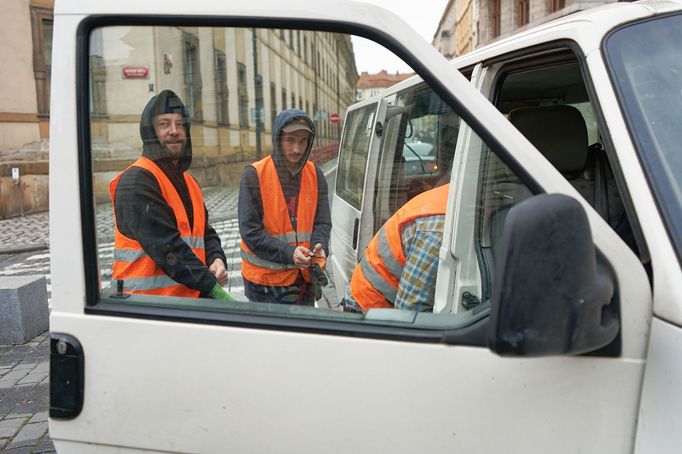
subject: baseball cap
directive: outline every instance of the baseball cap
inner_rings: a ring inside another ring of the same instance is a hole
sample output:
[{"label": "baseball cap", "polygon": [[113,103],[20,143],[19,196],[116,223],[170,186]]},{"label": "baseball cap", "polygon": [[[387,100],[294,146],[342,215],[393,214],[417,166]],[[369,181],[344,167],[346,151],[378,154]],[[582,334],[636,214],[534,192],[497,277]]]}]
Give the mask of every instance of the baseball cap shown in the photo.
[{"label": "baseball cap", "polygon": [[309,126],[308,122],[306,118],[302,116],[294,117],[294,118],[282,128],[282,132],[289,133],[300,130],[305,130],[312,134],[314,134],[312,130]]}]

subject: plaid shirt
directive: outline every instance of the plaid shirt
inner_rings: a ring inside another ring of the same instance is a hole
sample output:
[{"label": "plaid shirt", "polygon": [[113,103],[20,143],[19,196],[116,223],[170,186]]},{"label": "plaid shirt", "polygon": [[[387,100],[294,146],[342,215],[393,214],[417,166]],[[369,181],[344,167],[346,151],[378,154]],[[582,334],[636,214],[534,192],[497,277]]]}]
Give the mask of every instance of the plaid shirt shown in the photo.
[{"label": "plaid shirt", "polygon": [[[416,311],[433,311],[435,288],[438,265],[438,254],[442,242],[445,219],[445,215],[434,215],[416,219],[402,228],[401,241],[406,261],[401,277],[394,306],[395,308]],[[363,312],[352,297],[349,285],[343,303],[348,311]]]}]

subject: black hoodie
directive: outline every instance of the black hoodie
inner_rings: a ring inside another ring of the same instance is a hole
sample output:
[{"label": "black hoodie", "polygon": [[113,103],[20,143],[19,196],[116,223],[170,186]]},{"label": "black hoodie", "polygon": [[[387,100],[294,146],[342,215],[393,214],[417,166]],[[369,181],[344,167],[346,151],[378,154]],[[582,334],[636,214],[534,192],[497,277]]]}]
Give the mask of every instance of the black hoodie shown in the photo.
[{"label": "black hoodie", "polygon": [[[139,242],[144,250],[165,273],[179,283],[200,292],[200,296],[207,297],[217,282],[215,278],[201,262],[186,243],[181,239],[174,213],[164,198],[155,177],[147,170],[137,167],[131,167],[122,174],[115,195],[115,210],[118,229],[124,235]],[[184,106],[178,96],[170,90],[164,90],[149,101],[142,113],[140,124],[140,133],[143,144],[142,155],[155,162],[170,180],[181,198],[191,227],[193,225],[193,208],[188,189],[184,181],[183,173],[189,168],[192,160],[192,152],[189,117]],[[168,150],[160,144],[153,127],[152,120],[154,116],[171,112],[182,113],[187,139],[186,147],[176,167]],[[217,258],[226,259],[218,236],[208,222],[208,213],[204,205],[206,216],[205,240],[206,258],[208,266]]]},{"label": "black hoodie", "polygon": [[[293,264],[293,254],[296,246],[290,245],[268,234],[263,227],[263,209],[259,182],[255,167],[247,166],[242,174],[239,193],[238,212],[240,234],[248,248],[261,258],[278,263]],[[287,169],[279,148],[279,138],[282,128],[292,121],[295,117],[305,117],[311,130],[316,131],[313,122],[305,112],[297,109],[290,109],[282,112],[276,117],[272,133],[273,150],[271,155],[277,169],[280,184],[286,201],[297,198],[300,190],[301,171],[309,156],[314,140],[310,140],[305,156],[301,159],[300,166],[297,172],[293,174]],[[331,220],[326,179],[320,169],[316,167],[318,186],[318,199],[310,243],[312,247],[317,244],[321,244],[327,254],[331,225]],[[293,228],[296,229],[295,209],[290,205],[290,214]]]}]

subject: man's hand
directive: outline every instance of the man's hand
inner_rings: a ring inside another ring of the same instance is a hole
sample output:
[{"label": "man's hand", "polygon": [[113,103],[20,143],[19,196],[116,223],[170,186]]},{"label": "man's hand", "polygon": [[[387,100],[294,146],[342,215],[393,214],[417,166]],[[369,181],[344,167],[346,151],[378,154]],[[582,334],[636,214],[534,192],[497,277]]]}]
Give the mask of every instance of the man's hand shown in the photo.
[{"label": "man's hand", "polygon": [[295,250],[293,256],[293,260],[295,265],[300,268],[306,268],[310,266],[310,262],[312,253],[309,249],[304,246],[298,246]]},{"label": "man's hand", "polygon": [[221,258],[216,258],[213,262],[209,267],[209,272],[215,276],[219,284],[222,286],[226,285],[228,281],[228,276],[225,264]]}]

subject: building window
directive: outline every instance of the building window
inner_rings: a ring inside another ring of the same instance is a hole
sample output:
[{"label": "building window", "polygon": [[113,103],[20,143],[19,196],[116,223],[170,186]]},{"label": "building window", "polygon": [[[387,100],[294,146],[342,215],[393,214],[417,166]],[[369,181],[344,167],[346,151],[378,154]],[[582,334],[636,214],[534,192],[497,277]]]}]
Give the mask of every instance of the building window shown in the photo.
[{"label": "building window", "polygon": [[282,110],[286,110],[286,99],[287,101],[286,89],[284,88],[282,88],[281,98],[282,106]]},{"label": "building window", "polygon": [[296,99],[295,94],[292,93],[291,96],[291,105],[290,103],[291,108],[296,108]]},{"label": "building window", "polygon": [[304,36],[303,41],[304,60],[305,64],[309,64],[308,57],[308,49],[307,38],[308,37]]},{"label": "building window", "polygon": [[500,36],[501,32],[501,0],[491,0],[491,32],[493,38]]},{"label": "building window", "polygon": [[300,58],[301,54],[301,31],[299,30],[296,31],[297,43],[297,54]]},{"label": "building window", "polygon": [[203,119],[202,96],[202,81],[199,62],[198,41],[197,37],[188,33],[184,33],[184,73],[185,91],[184,96],[185,104],[192,120],[199,121]]},{"label": "building window", "polygon": [[565,0],[550,0],[550,12],[556,12],[565,8]]},{"label": "building window", "polygon": [[275,119],[277,115],[276,94],[276,86],[274,82],[271,82],[270,86],[271,116],[271,129],[274,129],[274,125]]},{"label": "building window", "polygon": [[248,107],[248,98],[247,85],[246,66],[242,63],[237,62],[238,82],[239,113],[239,120],[240,128],[249,128]]},{"label": "building window", "polygon": [[219,124],[229,124],[228,107],[228,97],[227,76],[226,59],[225,54],[222,50],[215,49],[214,51],[215,63],[214,61],[215,73],[216,97],[216,104],[217,120]]},{"label": "building window", "polygon": [[49,115],[49,109],[51,70],[51,58],[52,38],[53,20],[52,11],[48,9],[31,7],[32,34],[33,42],[33,65],[37,96],[37,107],[38,115],[46,116]]},{"label": "building window", "polygon": [[299,96],[299,109],[302,110],[303,110],[303,100],[301,96]]},{"label": "building window", "polygon": [[529,23],[529,0],[517,0],[517,26],[521,26],[525,25]]}]

